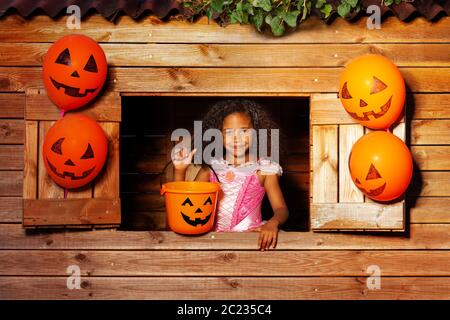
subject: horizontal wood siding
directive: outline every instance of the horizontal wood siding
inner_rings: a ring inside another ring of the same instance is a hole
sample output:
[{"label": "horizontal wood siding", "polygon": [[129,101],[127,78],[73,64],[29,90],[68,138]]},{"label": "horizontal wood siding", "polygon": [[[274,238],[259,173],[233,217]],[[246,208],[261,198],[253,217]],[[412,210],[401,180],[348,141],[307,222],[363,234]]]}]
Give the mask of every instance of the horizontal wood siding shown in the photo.
[{"label": "horizontal wood siding", "polygon": [[[340,73],[350,59],[365,53],[380,53],[390,58],[399,66],[407,84],[407,135],[415,165],[414,179],[406,198],[407,216],[406,232],[393,234],[339,234],[303,232],[280,232],[276,251],[261,253],[256,250],[258,233],[215,233],[189,238],[163,230],[165,226],[164,204],[158,194],[159,182],[157,176],[167,158],[168,123],[148,116],[151,106],[136,104],[145,132],[132,131],[140,127],[121,127],[121,151],[134,156],[120,158],[122,184],[130,190],[121,190],[122,206],[134,209],[122,212],[122,220],[129,231],[96,230],[92,231],[24,230],[22,226],[23,197],[30,199],[37,197],[36,188],[23,188],[30,174],[41,171],[38,161],[39,150],[30,150],[30,156],[37,157],[36,167],[25,167],[23,158],[26,122],[39,135],[44,128],[32,127],[38,118],[53,122],[58,119],[58,110],[46,99],[41,76],[42,57],[52,42],[69,33],[64,16],[54,20],[43,15],[27,20],[11,13],[0,20],[0,263],[0,299],[249,299],[267,299],[267,291],[281,299],[449,299],[450,285],[450,103],[449,79],[450,17],[431,23],[420,17],[408,23],[387,16],[380,30],[367,30],[364,18],[353,24],[340,18],[328,25],[313,18],[285,37],[270,37],[258,33],[250,26],[230,25],[224,28],[202,19],[193,24],[180,21],[160,21],[153,17],[135,21],[123,15],[114,25],[95,13],[85,18],[79,31],[102,43],[110,65],[108,82],[102,96],[95,101],[96,109],[88,108],[82,111],[99,119],[114,118],[117,122],[126,117],[127,109],[117,110],[118,99],[134,95],[169,96],[258,96],[263,99],[267,95],[300,99],[316,93],[336,93]],[[284,165],[289,190],[297,190],[288,197],[309,197],[309,152],[299,152],[291,155]],[[325,125],[334,125],[328,116],[347,118],[343,107],[323,104],[319,117],[311,116],[312,123],[318,119]],[[82,275],[82,290],[67,290],[67,265],[79,264]],[[382,276],[382,290],[369,290],[366,285],[368,265],[380,265]],[[308,145],[308,132],[300,132],[287,145]],[[189,119],[190,106],[185,106],[180,112],[173,125]],[[25,115],[26,95],[42,93]],[[339,197],[351,199],[353,194],[347,191]],[[297,128],[292,122],[286,127]]]}]

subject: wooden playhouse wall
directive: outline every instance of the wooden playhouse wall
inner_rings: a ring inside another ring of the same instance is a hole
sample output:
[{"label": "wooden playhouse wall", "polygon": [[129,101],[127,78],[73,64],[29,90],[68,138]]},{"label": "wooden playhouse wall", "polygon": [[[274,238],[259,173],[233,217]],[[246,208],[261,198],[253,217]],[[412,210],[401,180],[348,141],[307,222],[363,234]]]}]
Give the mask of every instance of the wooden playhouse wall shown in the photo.
[{"label": "wooden playhouse wall", "polygon": [[[203,299],[208,298],[255,299],[371,299],[450,298],[450,95],[449,86],[450,18],[443,18],[433,24],[421,18],[405,23],[391,17],[384,22],[381,30],[366,30],[364,18],[354,24],[338,19],[330,26],[312,18],[293,34],[280,38],[265,37],[247,26],[220,27],[203,19],[193,24],[177,21],[163,22],[151,17],[136,21],[123,16],[114,24],[97,15],[88,16],[76,32],[87,34],[102,43],[110,65],[107,93],[136,94],[142,92],[160,94],[223,95],[238,94],[296,96],[337,92],[338,77],[343,65],[351,58],[369,52],[385,54],[400,66],[408,86],[407,136],[416,165],[414,179],[406,201],[408,208],[406,232],[391,234],[343,234],[304,232],[280,232],[277,251],[263,253],[256,251],[257,233],[212,233],[199,237],[187,238],[170,232],[97,230],[87,231],[57,231],[23,230],[22,223],[26,91],[42,88],[40,59],[51,43],[68,33],[65,20],[38,16],[26,20],[14,15],[0,18],[0,298],[74,299],[127,298],[168,299]],[[379,265],[382,277],[380,290],[369,290],[366,285],[369,265]],[[66,286],[69,265],[79,265],[82,278],[80,290],[69,290]]]}]

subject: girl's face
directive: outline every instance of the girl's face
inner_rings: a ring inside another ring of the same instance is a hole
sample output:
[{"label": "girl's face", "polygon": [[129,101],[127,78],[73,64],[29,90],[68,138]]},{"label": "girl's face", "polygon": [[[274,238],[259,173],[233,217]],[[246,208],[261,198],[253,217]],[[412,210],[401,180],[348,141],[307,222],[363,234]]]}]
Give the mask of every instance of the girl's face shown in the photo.
[{"label": "girl's face", "polygon": [[228,153],[229,153],[235,157],[238,158],[245,156],[252,142],[252,133],[253,125],[250,116],[244,113],[236,112],[231,114],[230,114],[224,118],[222,129],[222,132],[224,140],[224,145]]}]

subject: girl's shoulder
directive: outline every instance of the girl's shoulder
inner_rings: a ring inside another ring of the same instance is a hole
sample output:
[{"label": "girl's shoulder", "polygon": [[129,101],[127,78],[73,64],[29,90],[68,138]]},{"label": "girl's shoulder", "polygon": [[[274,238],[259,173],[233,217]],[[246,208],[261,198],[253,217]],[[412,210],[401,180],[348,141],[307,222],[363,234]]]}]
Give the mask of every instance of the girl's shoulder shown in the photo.
[{"label": "girl's shoulder", "polygon": [[269,159],[262,158],[257,161],[257,166],[259,171],[263,174],[274,174],[279,175],[281,176],[283,171],[282,168],[278,162],[273,161]]}]

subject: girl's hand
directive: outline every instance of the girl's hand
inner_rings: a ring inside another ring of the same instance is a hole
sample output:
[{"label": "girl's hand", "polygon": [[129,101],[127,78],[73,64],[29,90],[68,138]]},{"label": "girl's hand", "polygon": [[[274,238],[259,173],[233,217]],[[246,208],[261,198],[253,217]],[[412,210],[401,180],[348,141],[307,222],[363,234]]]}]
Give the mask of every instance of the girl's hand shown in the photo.
[{"label": "girl's hand", "polygon": [[252,231],[260,232],[260,235],[258,241],[258,249],[262,251],[269,250],[269,249],[272,244],[272,248],[275,248],[277,243],[278,230],[278,226],[279,222],[275,220],[269,220],[269,221],[260,227],[259,227],[251,229],[249,230]]},{"label": "girl's hand", "polygon": [[192,159],[197,149],[192,150],[189,154],[186,149],[188,148],[184,147],[174,151],[174,155],[172,159],[173,164],[176,171],[185,171],[192,161]]}]

